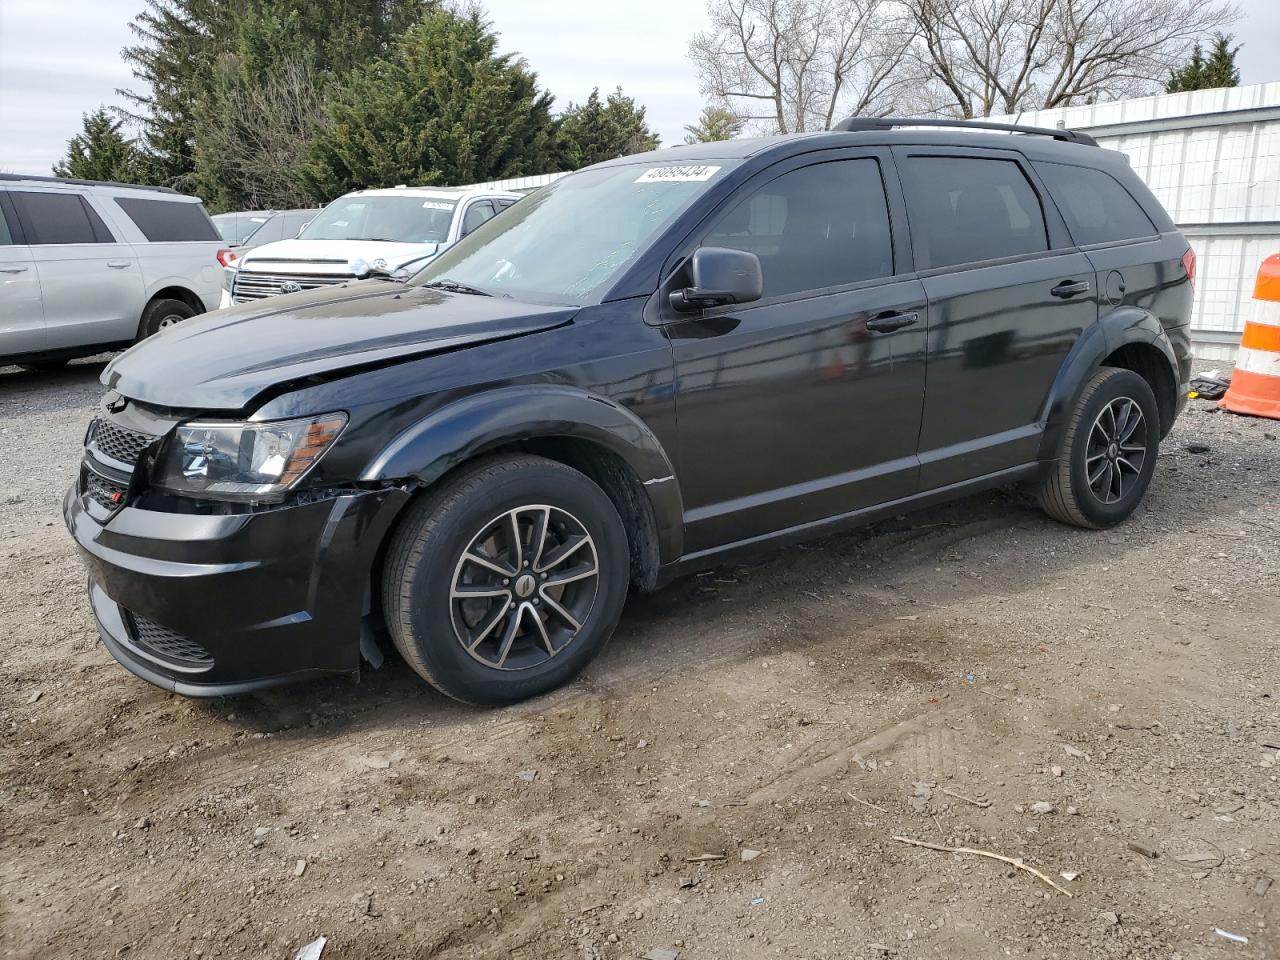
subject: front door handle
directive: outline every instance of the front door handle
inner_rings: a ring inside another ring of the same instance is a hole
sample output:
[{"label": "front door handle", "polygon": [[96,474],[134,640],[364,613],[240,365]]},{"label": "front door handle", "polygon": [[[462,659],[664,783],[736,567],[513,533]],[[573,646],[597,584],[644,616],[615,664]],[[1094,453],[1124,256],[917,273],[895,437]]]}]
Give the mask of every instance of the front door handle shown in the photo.
[{"label": "front door handle", "polygon": [[890,332],[918,323],[918,314],[914,312],[906,313],[891,313],[881,314],[867,320],[866,325],[867,329],[874,332]]},{"label": "front door handle", "polygon": [[124,261],[126,262],[108,262],[107,266],[112,269],[126,269],[131,265],[130,262]]},{"label": "front door handle", "polygon": [[1089,281],[1063,281],[1050,290],[1051,294],[1057,298],[1068,299],[1081,294],[1088,293],[1091,288]]},{"label": "front door handle", "polygon": [[20,267],[0,267],[0,273],[11,274],[16,274],[26,272],[28,268],[24,266]]}]

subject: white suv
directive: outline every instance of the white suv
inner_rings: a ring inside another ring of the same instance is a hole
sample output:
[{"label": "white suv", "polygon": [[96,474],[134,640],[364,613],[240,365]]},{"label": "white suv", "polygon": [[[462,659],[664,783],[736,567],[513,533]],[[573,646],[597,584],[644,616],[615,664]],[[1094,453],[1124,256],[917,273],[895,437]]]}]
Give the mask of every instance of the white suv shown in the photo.
[{"label": "white suv", "polygon": [[76,357],[125,346],[174,323],[216,307],[222,283],[218,252],[224,245],[199,199],[166,189],[81,180],[0,174],[0,362],[15,362],[31,368],[54,368]]},{"label": "white suv", "polygon": [[377,272],[416,272],[443,250],[520,199],[520,194],[497,190],[474,188],[394,188],[357,191],[344,195],[327,205],[296,238],[265,244],[248,251],[227,274],[221,305],[225,307],[279,294],[346,282]]}]

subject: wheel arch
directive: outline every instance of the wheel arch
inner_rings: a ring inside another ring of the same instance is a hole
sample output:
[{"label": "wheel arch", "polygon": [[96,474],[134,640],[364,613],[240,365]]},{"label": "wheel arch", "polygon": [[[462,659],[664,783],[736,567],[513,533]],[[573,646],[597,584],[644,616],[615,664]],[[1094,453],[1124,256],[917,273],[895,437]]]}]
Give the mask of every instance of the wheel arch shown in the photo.
[{"label": "wheel arch", "polygon": [[585,473],[609,495],[628,529],[632,581],[643,589],[653,589],[659,581],[659,568],[676,561],[683,549],[683,503],[672,465],[657,437],[638,417],[612,401],[567,386],[531,386],[510,388],[463,399],[438,410],[393,438],[362,474],[362,482],[411,481],[426,489],[479,457],[507,452],[524,452],[546,457]]},{"label": "wheel arch", "polygon": [[1159,319],[1141,308],[1121,308],[1105,315],[1083,333],[1060,368],[1049,393],[1042,416],[1044,427],[1039,454],[1039,460],[1050,461],[1056,459],[1066,424],[1082,390],[1095,373],[1105,365],[1129,369],[1141,376],[1151,385],[1160,415],[1161,436],[1167,435],[1177,408],[1177,359],[1172,345]]},{"label": "wheel arch", "polygon": [[162,287],[150,295],[143,309],[143,316],[156,301],[164,299],[174,299],[185,303],[200,314],[208,311],[200,297],[193,291],[186,287],[174,284]]}]

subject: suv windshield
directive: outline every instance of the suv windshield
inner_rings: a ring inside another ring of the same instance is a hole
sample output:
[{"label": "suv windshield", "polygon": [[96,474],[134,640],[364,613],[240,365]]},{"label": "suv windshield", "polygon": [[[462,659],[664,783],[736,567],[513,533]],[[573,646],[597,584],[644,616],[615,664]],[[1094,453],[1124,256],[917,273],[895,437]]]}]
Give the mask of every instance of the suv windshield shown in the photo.
[{"label": "suv windshield", "polygon": [[644,247],[648,240],[737,163],[718,159],[712,163],[636,164],[590,169],[563,178],[515,204],[439,256],[409,282],[418,285],[447,280],[498,295],[539,302],[581,304],[602,294]]},{"label": "suv windshield", "polygon": [[456,201],[442,198],[424,198],[420,196],[382,196],[355,196],[339,198],[327,206],[300,235],[300,239],[325,240],[370,240],[412,243],[442,243],[447,241]]}]

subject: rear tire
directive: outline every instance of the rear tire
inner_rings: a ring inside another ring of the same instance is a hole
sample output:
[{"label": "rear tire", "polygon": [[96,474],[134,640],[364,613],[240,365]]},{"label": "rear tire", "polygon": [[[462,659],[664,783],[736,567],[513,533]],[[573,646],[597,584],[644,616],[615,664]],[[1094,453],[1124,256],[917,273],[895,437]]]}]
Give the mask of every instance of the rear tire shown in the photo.
[{"label": "rear tire", "polygon": [[578,673],[609,641],[621,613],[629,582],[628,538],[618,513],[603,490],[583,474],[557,462],[534,456],[503,456],[478,461],[413,503],[391,539],[383,571],[382,600],[386,623],[399,653],[416,672],[447,696],[476,705],[516,702],[555,689]]},{"label": "rear tire", "polygon": [[1129,517],[1141,501],[1153,475],[1161,434],[1158,408],[1150,385],[1139,374],[1120,368],[1102,368],[1086,384],[1067,423],[1057,461],[1051,474],[1040,483],[1039,502],[1049,516],[1068,524],[1091,529],[1105,529]]},{"label": "rear tire", "polygon": [[172,299],[158,299],[149,304],[144,312],[140,325],[138,339],[144,339],[154,335],[163,329],[196,315],[196,310],[183,301]]}]

